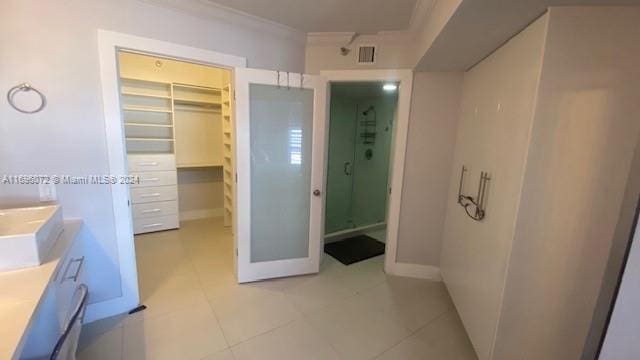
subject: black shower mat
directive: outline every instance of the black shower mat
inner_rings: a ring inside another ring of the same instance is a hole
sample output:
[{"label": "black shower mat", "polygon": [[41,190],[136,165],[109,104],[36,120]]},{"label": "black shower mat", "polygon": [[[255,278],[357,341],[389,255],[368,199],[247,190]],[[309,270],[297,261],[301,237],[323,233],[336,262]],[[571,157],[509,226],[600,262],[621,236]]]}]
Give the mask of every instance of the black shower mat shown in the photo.
[{"label": "black shower mat", "polygon": [[385,250],[385,244],[373,238],[366,235],[360,235],[334,242],[325,244],[324,251],[345,265],[349,265],[355,263],[377,256],[384,254]]}]

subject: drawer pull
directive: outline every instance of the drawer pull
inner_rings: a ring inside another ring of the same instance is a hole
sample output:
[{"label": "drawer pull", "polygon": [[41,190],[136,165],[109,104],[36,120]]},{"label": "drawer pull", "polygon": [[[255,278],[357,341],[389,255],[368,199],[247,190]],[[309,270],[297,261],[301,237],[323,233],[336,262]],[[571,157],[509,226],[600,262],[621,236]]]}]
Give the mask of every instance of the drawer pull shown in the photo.
[{"label": "drawer pull", "polygon": [[[80,273],[82,267],[84,262],[85,257],[83,256],[81,257],[76,259],[72,259],[68,262],[62,279],[61,278],[61,283],[65,282],[67,280],[73,280],[73,282],[76,282]],[[75,274],[73,276],[69,276],[67,275],[70,268],[73,263],[78,263]]]},{"label": "drawer pull", "polygon": [[140,166],[157,166],[160,164],[157,162],[138,162],[137,164]]},{"label": "drawer pull", "polygon": [[149,194],[142,194],[141,197],[144,198],[154,197],[158,197],[162,194],[158,193],[153,193]]},{"label": "drawer pull", "polygon": [[143,228],[149,228],[161,226],[164,224],[162,223],[155,223],[151,224],[143,225]]},{"label": "drawer pull", "polygon": [[154,209],[148,209],[140,211],[143,213],[153,213],[160,212],[161,210],[160,208],[156,208]]}]

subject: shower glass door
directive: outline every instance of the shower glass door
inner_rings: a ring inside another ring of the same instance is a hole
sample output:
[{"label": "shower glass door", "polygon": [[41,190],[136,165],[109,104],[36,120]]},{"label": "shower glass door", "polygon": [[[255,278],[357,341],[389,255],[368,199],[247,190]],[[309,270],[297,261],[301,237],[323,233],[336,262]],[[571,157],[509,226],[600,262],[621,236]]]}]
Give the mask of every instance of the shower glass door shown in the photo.
[{"label": "shower glass door", "polygon": [[322,174],[325,120],[324,108],[326,84],[320,77],[253,69],[236,69],[237,147],[237,180],[238,216],[237,220],[238,282],[246,282],[270,278],[319,272],[319,263],[322,216]]},{"label": "shower glass door", "polygon": [[352,216],[354,165],[354,155],[356,135],[356,109],[349,103],[342,102],[338,98],[331,101],[330,111],[329,142],[327,173],[327,184],[325,212],[325,233],[328,234],[354,227]]}]

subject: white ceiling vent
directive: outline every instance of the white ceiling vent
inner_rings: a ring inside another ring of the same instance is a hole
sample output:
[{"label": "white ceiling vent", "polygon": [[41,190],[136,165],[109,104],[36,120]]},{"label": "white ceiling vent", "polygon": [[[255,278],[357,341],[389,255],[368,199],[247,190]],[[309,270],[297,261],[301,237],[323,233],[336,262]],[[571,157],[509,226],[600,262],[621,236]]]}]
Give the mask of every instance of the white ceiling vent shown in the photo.
[{"label": "white ceiling vent", "polygon": [[376,51],[376,46],[374,45],[359,45],[358,48],[358,53],[357,64],[373,64],[375,63]]}]

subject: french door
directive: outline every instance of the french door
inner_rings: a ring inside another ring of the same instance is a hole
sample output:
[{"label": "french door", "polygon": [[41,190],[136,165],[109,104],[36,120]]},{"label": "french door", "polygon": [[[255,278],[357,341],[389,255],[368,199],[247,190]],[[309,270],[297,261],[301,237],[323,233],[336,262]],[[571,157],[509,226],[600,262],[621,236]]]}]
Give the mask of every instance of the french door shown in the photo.
[{"label": "french door", "polygon": [[237,222],[236,238],[237,244],[237,273],[239,282],[245,282],[318,272],[322,242],[326,115],[326,102],[327,82],[318,76],[255,69],[237,68],[235,72],[236,106]]}]

